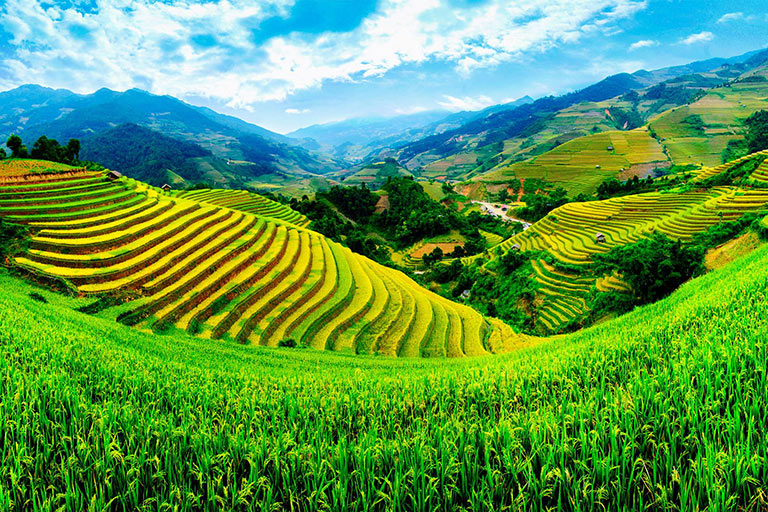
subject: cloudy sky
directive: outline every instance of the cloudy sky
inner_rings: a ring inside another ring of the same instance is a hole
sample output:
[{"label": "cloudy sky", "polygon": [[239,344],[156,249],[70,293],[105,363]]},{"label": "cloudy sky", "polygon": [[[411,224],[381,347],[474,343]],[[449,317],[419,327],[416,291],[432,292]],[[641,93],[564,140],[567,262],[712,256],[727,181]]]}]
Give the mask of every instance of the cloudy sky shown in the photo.
[{"label": "cloudy sky", "polygon": [[5,0],[0,3],[0,91],[30,82],[87,94],[104,86],[118,91],[136,87],[229,113],[282,133],[305,125],[360,116],[384,116],[438,109],[456,110],[475,109],[521,97],[567,92],[617,72],[658,68],[716,56],[727,57],[768,46],[768,19],[764,0],[723,1],[719,0],[257,0]]}]

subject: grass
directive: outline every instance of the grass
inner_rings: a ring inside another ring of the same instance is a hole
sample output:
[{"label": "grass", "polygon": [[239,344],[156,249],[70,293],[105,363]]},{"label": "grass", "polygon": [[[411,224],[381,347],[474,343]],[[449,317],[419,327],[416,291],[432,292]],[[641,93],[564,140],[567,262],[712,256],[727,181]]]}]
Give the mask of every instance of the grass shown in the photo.
[{"label": "grass", "polygon": [[740,260],[683,286],[669,298],[609,323],[506,355],[456,360],[389,359],[329,353],[305,349],[265,349],[174,335],[159,337],[72,311],[70,304],[46,292],[48,305],[29,298],[30,286],[1,273],[0,326],[0,424],[3,434],[3,457],[0,466],[0,509],[258,510],[534,510],[553,509],[758,510],[764,508],[768,485],[767,446],[763,431],[767,418],[768,319],[768,247],[762,247]]}]

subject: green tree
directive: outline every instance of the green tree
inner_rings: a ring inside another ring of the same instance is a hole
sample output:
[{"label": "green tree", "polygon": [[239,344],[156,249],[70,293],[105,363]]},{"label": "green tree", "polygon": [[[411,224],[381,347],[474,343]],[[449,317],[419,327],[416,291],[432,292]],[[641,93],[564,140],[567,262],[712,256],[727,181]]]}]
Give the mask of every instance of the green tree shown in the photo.
[{"label": "green tree", "polygon": [[0,159],[2,159],[6,158],[7,154],[5,150],[6,149],[0,148]]},{"label": "green tree", "polygon": [[6,142],[6,146],[10,149],[12,153],[12,157],[20,157],[20,152],[23,147],[22,139],[17,135],[13,134],[8,138]]},{"label": "green tree", "polygon": [[763,150],[768,148],[768,111],[764,110],[759,110],[745,120],[745,125],[747,128],[746,142],[750,153]]},{"label": "green tree", "polygon": [[683,244],[678,240],[672,240],[660,232],[632,244],[616,247],[604,254],[594,254],[593,258],[597,272],[608,273],[618,271],[632,288],[638,302],[643,304],[655,301],[664,297],[673,291],[684,282],[702,272],[704,248],[697,245]]},{"label": "green tree", "polygon": [[68,141],[66,148],[66,156],[70,163],[74,162],[79,160],[79,155],[81,148],[81,144],[79,140],[73,138]]}]

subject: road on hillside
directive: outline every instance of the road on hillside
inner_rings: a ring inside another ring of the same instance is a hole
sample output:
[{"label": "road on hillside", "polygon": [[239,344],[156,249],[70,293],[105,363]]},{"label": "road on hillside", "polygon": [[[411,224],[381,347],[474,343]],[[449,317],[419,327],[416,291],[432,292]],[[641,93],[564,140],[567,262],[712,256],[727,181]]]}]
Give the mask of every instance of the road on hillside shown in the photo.
[{"label": "road on hillside", "polygon": [[480,205],[482,213],[494,216],[509,222],[517,222],[523,225],[523,230],[528,229],[532,224],[523,220],[508,216],[506,211],[510,211],[513,207],[512,206],[500,203],[492,203],[472,200],[472,203]]}]

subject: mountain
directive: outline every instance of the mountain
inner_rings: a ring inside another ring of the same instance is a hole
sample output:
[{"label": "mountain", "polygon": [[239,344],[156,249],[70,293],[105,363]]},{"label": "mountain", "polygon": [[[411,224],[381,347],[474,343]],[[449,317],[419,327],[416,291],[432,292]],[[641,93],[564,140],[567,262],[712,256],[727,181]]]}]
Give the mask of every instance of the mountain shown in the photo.
[{"label": "mountain", "polygon": [[355,162],[370,158],[383,158],[388,156],[386,149],[391,147],[454,129],[474,119],[485,117],[497,111],[513,108],[534,101],[530,96],[525,96],[517,100],[478,111],[465,111],[454,113],[443,111],[430,111],[384,118],[355,118],[333,123],[314,125],[291,132],[287,135],[302,140],[302,145],[309,149],[323,151],[337,158]]},{"label": "mountain", "polygon": [[186,180],[193,182],[202,182],[206,179],[194,158],[211,157],[211,152],[193,143],[171,138],[153,130],[134,124],[126,123],[106,130],[83,140],[80,156],[83,159],[93,161],[111,169],[118,169],[124,174],[157,186],[167,183],[175,185]]},{"label": "mountain", "polygon": [[687,76],[697,76],[701,73],[711,73],[710,78],[724,81],[759,66],[768,56],[768,51],[760,50],[727,59],[713,59],[651,71],[641,70],[634,73],[623,73],[610,76],[594,84],[574,92],[555,97],[545,97],[524,105],[511,107],[497,106],[486,109],[487,114],[464,121],[460,126],[410,142],[395,146],[387,156],[395,156],[411,170],[423,167],[452,155],[468,152],[475,156],[467,159],[472,162],[491,156],[497,152],[476,149],[516,138],[526,138],[541,132],[550,120],[557,117],[558,113],[582,103],[598,103],[618,97],[633,91],[639,91],[664,82]]},{"label": "mountain", "polygon": [[[23,86],[16,89],[0,93],[0,136],[3,140],[12,133],[18,133],[29,147],[41,134],[64,142],[70,138],[79,138],[90,151],[96,151],[95,144],[87,142],[89,138],[99,136],[98,141],[111,143],[106,139],[117,134],[112,128],[125,124],[137,125],[180,141],[195,144],[207,151],[211,158],[198,161],[196,169],[187,168],[179,178],[183,181],[195,181],[201,178],[219,186],[240,187],[262,187],[281,186],[286,181],[292,181],[297,192],[312,192],[316,186],[324,186],[323,174],[343,168],[340,163],[292,144],[290,139],[239,119],[214,112],[210,109],[193,106],[170,96],[159,96],[137,89],[120,92],[104,89],[86,95],[34,86]],[[143,171],[142,177],[154,183],[164,180],[164,175],[153,179]]]}]

